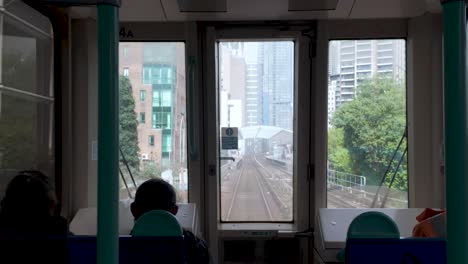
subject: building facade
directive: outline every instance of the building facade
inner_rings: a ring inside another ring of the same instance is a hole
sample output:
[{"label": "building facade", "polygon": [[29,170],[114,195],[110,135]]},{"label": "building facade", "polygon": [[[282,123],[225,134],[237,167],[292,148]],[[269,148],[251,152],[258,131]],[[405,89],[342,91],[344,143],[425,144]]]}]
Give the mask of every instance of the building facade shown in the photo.
[{"label": "building facade", "polygon": [[139,124],[137,129],[140,152],[140,161],[145,162],[153,162],[160,165],[162,170],[177,167],[186,167],[186,107],[185,52],[183,43],[121,43],[119,51],[120,59],[119,73],[129,78],[132,86],[132,90],[135,101],[135,111],[137,115]]},{"label": "building facade", "polygon": [[404,82],[406,71],[405,67],[406,63],[405,44],[405,40],[389,39],[383,39],[381,40],[349,40],[331,41],[329,45],[329,66],[328,70],[329,76],[329,95],[328,99],[329,111],[329,125],[331,116],[336,109],[344,103],[352,101],[356,95],[356,87],[365,80],[377,75],[385,75],[390,76],[395,80]]},{"label": "building facade", "polygon": [[293,76],[294,68],[294,43],[290,41],[277,41],[273,42],[265,42],[260,44],[259,51],[259,58],[258,62],[263,65],[263,115],[264,125],[269,125],[291,130],[293,126],[294,104],[294,80]]}]

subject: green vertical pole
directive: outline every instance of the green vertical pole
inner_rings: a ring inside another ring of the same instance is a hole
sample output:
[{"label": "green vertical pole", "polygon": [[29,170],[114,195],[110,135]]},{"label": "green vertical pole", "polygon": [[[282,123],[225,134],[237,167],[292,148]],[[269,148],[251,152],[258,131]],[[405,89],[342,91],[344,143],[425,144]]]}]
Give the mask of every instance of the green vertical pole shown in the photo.
[{"label": "green vertical pole", "polygon": [[118,7],[108,3],[98,3],[98,41],[99,63],[99,93],[98,154],[98,219],[97,242],[97,264],[118,264],[118,210],[119,188],[118,173],[119,126],[118,65]]},{"label": "green vertical pole", "polygon": [[445,120],[446,166],[446,190],[447,212],[447,254],[448,264],[468,263],[468,141],[468,132],[467,128],[468,122],[466,69],[466,6],[464,0],[443,0],[444,36],[444,76]]}]

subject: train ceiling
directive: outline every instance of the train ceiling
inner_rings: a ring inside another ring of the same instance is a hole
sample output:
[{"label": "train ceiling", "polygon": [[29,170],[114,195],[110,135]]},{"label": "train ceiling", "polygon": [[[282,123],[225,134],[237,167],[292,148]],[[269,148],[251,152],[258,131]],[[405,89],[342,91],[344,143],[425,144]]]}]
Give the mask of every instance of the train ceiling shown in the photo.
[{"label": "train ceiling", "polygon": [[[382,18],[413,17],[428,13],[437,13],[441,11],[440,0],[122,0],[122,7],[120,13],[120,21],[221,21],[264,20],[306,20],[313,19]],[[93,16],[93,10],[81,8],[73,8],[72,14],[76,17]]]}]

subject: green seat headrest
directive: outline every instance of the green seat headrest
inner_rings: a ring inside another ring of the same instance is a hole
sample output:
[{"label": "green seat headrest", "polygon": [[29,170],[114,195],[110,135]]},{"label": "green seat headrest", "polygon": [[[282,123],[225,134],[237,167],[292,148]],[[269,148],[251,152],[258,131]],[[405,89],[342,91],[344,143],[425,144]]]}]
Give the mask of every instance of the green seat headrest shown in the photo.
[{"label": "green seat headrest", "polygon": [[183,236],[183,231],[177,219],[169,212],[162,210],[154,210],[146,213],[141,216],[136,222],[131,232],[131,236]]},{"label": "green seat headrest", "polygon": [[347,235],[347,239],[358,238],[400,238],[399,230],[396,224],[390,217],[383,213],[379,212],[371,211],[373,212],[366,212],[359,215],[352,221],[348,229]]},{"label": "green seat headrest", "polygon": [[[383,213],[374,211],[363,213],[354,218],[349,227],[347,233],[347,239],[362,238],[392,238],[399,239],[400,235],[399,230],[396,224],[390,217]],[[345,263],[345,249],[339,252],[337,256],[338,260]]]}]

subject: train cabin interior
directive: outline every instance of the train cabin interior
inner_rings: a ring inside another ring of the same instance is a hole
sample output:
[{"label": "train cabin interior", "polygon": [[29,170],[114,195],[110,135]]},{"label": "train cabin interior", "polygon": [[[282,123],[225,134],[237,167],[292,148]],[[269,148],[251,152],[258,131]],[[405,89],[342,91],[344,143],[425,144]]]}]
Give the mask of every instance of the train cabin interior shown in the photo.
[{"label": "train cabin interior", "polygon": [[179,248],[187,237],[171,238],[164,236],[137,237],[134,202],[137,188],[150,179],[162,179],[175,187],[178,210],[173,211],[179,225],[205,241],[213,263],[468,263],[468,154],[467,3],[462,0],[47,0],[0,0],[0,200],[0,257],[13,245],[1,235],[7,185],[22,170],[40,171],[48,177],[56,204],[54,215],[66,219],[70,229],[68,263],[119,263],[139,263],[185,263],[189,248]]}]

